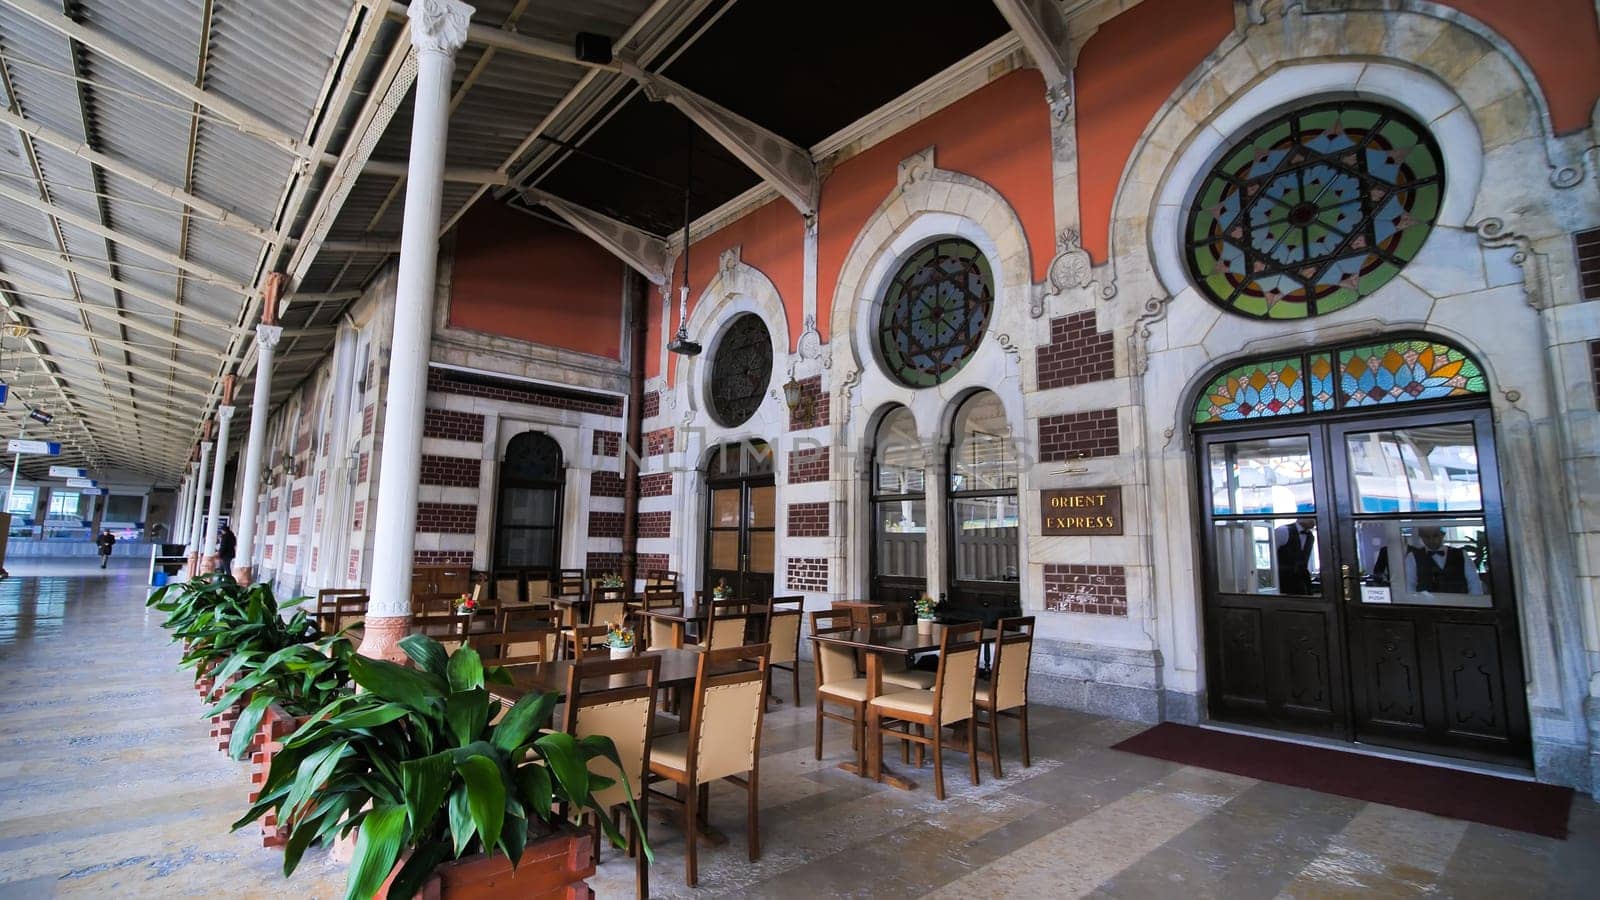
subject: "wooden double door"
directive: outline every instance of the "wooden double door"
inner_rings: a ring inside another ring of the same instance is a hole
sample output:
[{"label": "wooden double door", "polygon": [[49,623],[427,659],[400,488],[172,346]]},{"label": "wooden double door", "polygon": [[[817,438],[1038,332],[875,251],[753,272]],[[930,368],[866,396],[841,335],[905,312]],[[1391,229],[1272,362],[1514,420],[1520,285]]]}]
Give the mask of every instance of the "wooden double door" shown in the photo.
[{"label": "wooden double door", "polygon": [[736,599],[767,600],[773,596],[775,559],[776,489],[773,475],[769,472],[708,481],[707,529],[704,584],[707,597],[719,582],[725,582]]},{"label": "wooden double door", "polygon": [[1363,414],[1265,427],[1229,427],[1197,433],[1202,538],[1208,706],[1213,719],[1525,767],[1530,764],[1530,739],[1519,631],[1490,413],[1486,408],[1465,406],[1416,414]]}]

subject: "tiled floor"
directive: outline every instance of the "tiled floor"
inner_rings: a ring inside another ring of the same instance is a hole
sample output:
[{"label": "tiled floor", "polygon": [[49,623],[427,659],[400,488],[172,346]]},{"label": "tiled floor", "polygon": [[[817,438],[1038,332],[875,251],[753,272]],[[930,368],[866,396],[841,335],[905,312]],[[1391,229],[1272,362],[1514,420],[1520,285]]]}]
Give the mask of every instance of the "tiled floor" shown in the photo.
[{"label": "tiled floor", "polygon": [[[681,832],[661,818],[650,824],[658,859],[651,881],[656,896],[843,897],[1246,897],[1428,894],[1467,897],[1593,897],[1600,882],[1600,807],[1584,797],[1575,802],[1570,840],[1555,841],[1148,759],[1106,749],[1141,726],[1059,710],[1035,709],[1032,766],[1024,771],[1007,743],[1007,778],[968,785],[964,756],[950,755],[948,802],[938,803],[927,786],[909,793],[867,783],[835,768],[850,753],[844,728],[832,729],[822,763],[812,759],[811,709],[783,705],[767,718],[761,783],[763,858],[753,865],[744,858],[743,793],[730,785],[713,789],[712,821],[731,838],[726,848],[701,849],[701,889],[683,888]],[[229,824],[244,809],[248,768],[209,748],[189,676],[173,670],[178,653],[143,607],[142,565],[101,571],[79,565],[17,565],[0,585],[0,897],[341,897],[344,868],[313,850],[290,882],[281,880],[281,854],[261,848],[254,832],[228,833]],[[608,849],[594,886],[600,898],[632,896],[632,863]]]}]

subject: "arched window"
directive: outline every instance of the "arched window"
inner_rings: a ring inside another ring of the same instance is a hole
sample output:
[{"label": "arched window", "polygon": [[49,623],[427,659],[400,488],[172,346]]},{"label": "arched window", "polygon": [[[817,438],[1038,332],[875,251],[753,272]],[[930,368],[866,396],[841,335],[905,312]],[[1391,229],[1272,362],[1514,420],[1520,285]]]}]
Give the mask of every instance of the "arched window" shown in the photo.
[{"label": "arched window", "polygon": [[924,453],[911,410],[899,406],[883,417],[874,436],[871,491],[873,534],[871,565],[873,597],[886,599],[919,596],[926,589],[927,515]]},{"label": "arched window", "polygon": [[1346,307],[1387,283],[1416,255],[1427,238],[1441,206],[1445,176],[1439,149],[1427,128],[1396,108],[1364,102],[1343,101],[1314,104],[1279,116],[1232,144],[1201,183],[1190,206],[1183,243],[1191,279],[1209,298],[1230,311],[1255,317],[1287,319],[1311,317]]},{"label": "arched window", "polygon": [[764,400],[771,378],[773,366],[773,348],[769,331],[760,316],[746,312],[733,319],[716,347],[708,385],[709,405],[714,418],[723,426],[735,427],[744,423],[754,414]]},{"label": "arched window", "polygon": [[962,369],[981,343],[991,318],[994,296],[994,281],[990,265],[980,249],[968,240],[944,237],[923,246],[909,257],[889,285],[882,302],[878,326],[880,359],[890,375],[909,387],[926,387],[941,384]]},{"label": "arched window", "polygon": [[987,391],[974,394],[959,407],[953,423],[949,460],[949,518],[951,580],[956,606],[974,612],[1001,614],[1018,607],[1020,571],[1019,544],[1018,465],[1015,445],[1003,406],[997,396]]},{"label": "arched window", "polygon": [[547,434],[529,431],[511,438],[500,467],[499,500],[496,511],[495,568],[556,568],[560,544],[560,525],[564,476],[560,446]]}]

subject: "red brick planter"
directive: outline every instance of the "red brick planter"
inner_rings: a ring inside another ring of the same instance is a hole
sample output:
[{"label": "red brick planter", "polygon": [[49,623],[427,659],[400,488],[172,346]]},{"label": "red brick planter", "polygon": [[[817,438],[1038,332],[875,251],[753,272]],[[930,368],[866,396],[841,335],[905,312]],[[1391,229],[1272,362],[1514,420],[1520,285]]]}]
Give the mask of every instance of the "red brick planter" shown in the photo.
[{"label": "red brick planter", "polygon": [[[269,774],[273,756],[282,749],[282,740],[300,727],[310,717],[293,717],[275,703],[267,707],[258,732],[252,742],[252,769],[249,802],[253,803],[259,798],[260,788],[265,782]],[[268,812],[259,819],[262,835],[262,842],[264,847],[282,847],[289,837],[289,825],[276,822],[275,813]]]},{"label": "red brick planter", "polygon": [[[426,880],[417,896],[423,900],[496,900],[513,896],[522,900],[592,900],[594,893],[585,880],[595,873],[591,835],[564,828],[560,832],[526,846],[516,870],[502,853],[489,856],[481,854],[444,863]],[[389,900],[387,880],[375,896],[375,900]]]}]

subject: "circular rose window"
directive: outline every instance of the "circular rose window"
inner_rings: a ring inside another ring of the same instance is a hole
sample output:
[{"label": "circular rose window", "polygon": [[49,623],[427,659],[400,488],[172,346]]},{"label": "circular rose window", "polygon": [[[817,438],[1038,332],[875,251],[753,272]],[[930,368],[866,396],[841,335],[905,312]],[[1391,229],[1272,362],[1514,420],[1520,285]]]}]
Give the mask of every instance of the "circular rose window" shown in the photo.
[{"label": "circular rose window", "polygon": [[902,383],[914,388],[941,384],[961,369],[980,345],[991,317],[993,304],[993,276],[988,262],[977,246],[963,239],[944,238],[925,245],[910,256],[890,283],[883,299],[879,321],[879,350],[887,371]]},{"label": "circular rose window", "polygon": [[708,390],[711,412],[720,424],[729,427],[741,425],[753,415],[762,403],[770,381],[773,367],[773,348],[769,331],[760,317],[752,313],[744,313],[734,319],[717,345],[711,369]]},{"label": "circular rose window", "polygon": [[1388,282],[1414,257],[1427,238],[1440,208],[1444,182],[1440,153],[1430,133],[1410,116],[1391,108],[1368,103],[1338,102],[1312,106],[1278,117],[1233,145],[1203,180],[1189,210],[1184,242],[1186,260],[1192,279],[1213,301],[1234,312],[1255,317],[1290,319],[1309,317],[1345,308]]}]

